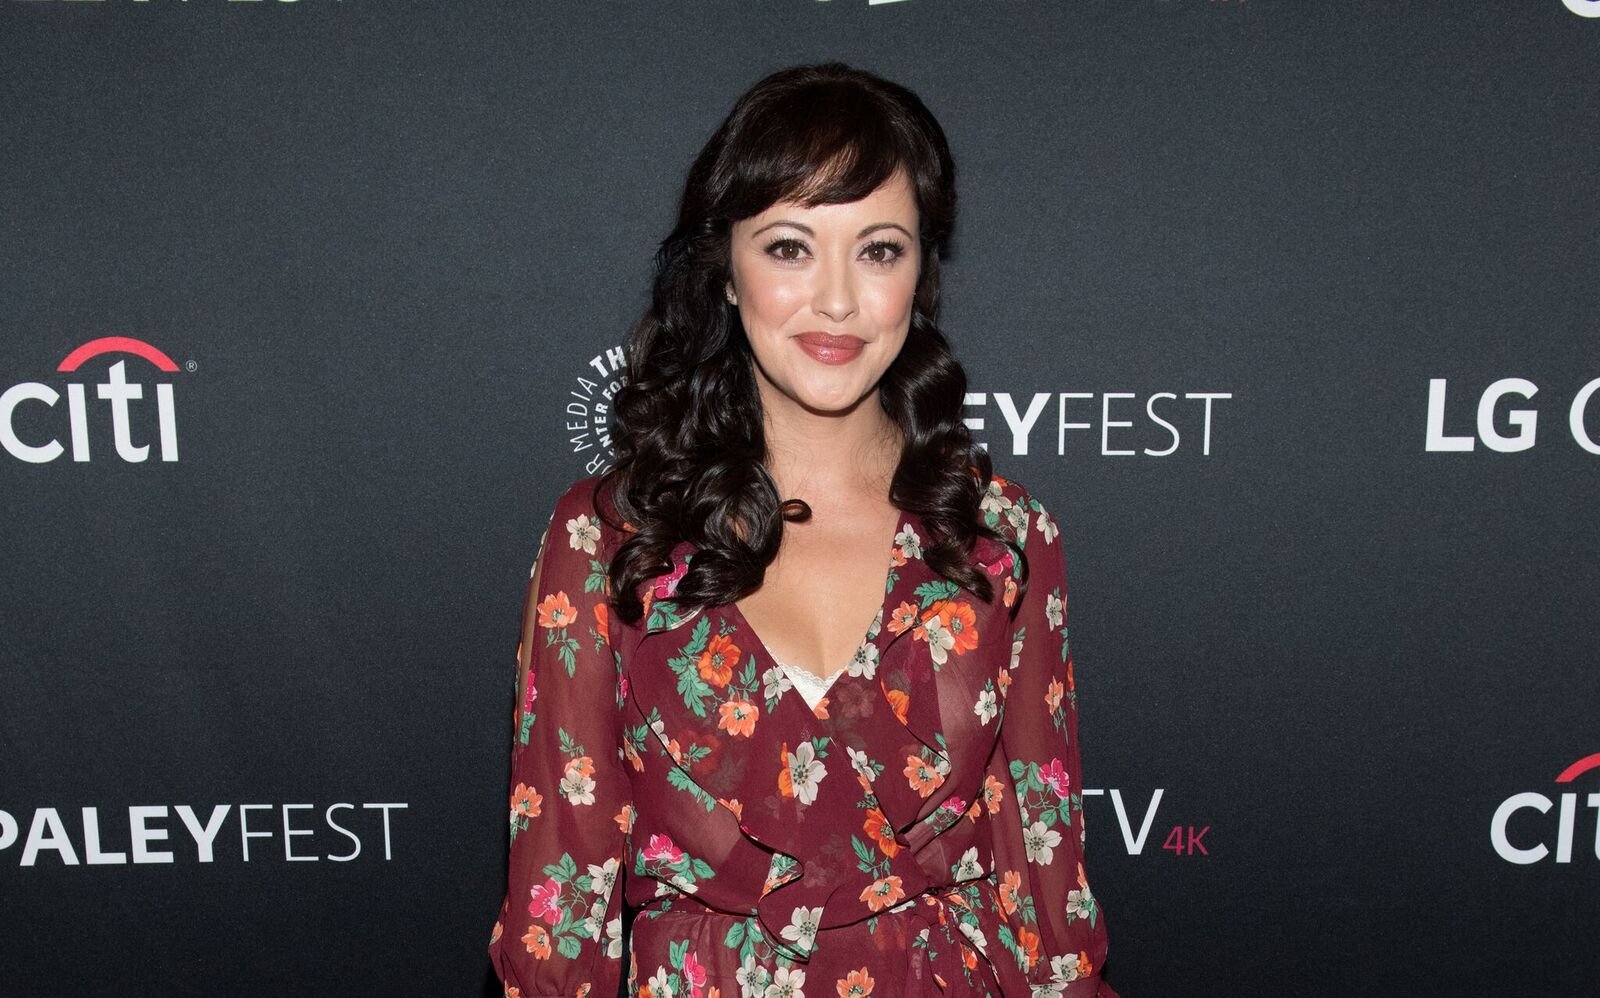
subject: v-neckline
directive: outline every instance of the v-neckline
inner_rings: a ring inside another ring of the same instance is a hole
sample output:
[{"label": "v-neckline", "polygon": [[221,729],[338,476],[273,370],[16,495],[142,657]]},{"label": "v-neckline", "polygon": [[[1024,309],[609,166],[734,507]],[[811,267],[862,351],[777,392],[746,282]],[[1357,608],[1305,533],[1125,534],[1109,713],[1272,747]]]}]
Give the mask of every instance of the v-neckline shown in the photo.
[{"label": "v-neckline", "polygon": [[[813,678],[829,683],[829,692],[847,675],[864,647],[872,644],[881,637],[891,609],[890,604],[893,585],[891,581],[896,569],[893,558],[901,534],[910,526],[915,530],[914,513],[897,509],[896,524],[888,545],[883,554],[883,575],[881,585],[881,604],[865,627],[860,640],[843,666],[827,676],[810,673]],[[773,652],[735,600],[726,605],[737,618],[736,625],[749,633],[770,665],[787,675],[784,664]],[[790,662],[789,667],[809,673],[803,666]],[[791,680],[790,689],[795,688]]]}]

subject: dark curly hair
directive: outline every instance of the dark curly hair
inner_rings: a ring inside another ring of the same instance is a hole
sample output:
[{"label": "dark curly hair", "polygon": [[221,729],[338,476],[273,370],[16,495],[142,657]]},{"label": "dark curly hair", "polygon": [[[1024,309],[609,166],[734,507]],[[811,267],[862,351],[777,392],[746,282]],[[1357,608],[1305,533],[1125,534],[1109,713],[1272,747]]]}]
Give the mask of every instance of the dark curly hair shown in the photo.
[{"label": "dark curly hair", "polygon": [[598,482],[597,511],[614,527],[634,528],[609,563],[612,600],[622,620],[637,621],[644,612],[639,585],[670,569],[670,550],[682,540],[694,542],[698,551],[675,593],[680,608],[725,605],[758,588],[780,545],[784,520],[810,516],[802,500],[784,501],[765,465],[766,447],[751,350],[737,312],[722,293],[730,274],[730,227],[784,199],[809,207],[863,199],[901,170],[914,188],[923,253],[907,340],[877,386],[881,407],[902,435],[902,448],[888,496],[893,504],[924,519],[924,560],[939,574],[988,602],[992,583],[970,560],[979,535],[1005,542],[979,516],[979,500],[993,477],[988,455],[975,444],[961,418],[967,379],[936,323],[940,298],[940,266],[955,220],[954,167],[942,128],[917,96],[906,88],[841,63],[786,68],[767,77],[742,96],[699,154],[689,171],[675,227],[656,253],[652,304],[627,343],[627,381],[613,402],[614,463]]}]

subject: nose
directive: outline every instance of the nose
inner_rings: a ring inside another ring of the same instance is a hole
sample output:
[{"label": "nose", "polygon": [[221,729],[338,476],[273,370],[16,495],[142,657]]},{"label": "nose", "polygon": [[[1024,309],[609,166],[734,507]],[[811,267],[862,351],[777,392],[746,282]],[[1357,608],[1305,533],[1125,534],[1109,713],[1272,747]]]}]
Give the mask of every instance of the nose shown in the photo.
[{"label": "nose", "polygon": [[841,324],[856,312],[858,307],[857,289],[855,285],[855,275],[847,259],[817,268],[813,299],[813,311]]}]

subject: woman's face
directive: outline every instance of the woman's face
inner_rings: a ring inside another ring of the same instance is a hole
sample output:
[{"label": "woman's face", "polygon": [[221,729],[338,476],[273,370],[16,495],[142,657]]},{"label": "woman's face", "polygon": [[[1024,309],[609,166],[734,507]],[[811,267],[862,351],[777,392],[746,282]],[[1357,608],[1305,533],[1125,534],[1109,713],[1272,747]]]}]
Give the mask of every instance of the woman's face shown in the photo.
[{"label": "woman's face", "polygon": [[908,332],[921,262],[917,207],[907,177],[899,171],[875,191],[857,202],[807,207],[784,201],[732,225],[730,289],[752,349],[763,403],[768,410],[786,400],[816,414],[846,413],[874,392],[881,377],[900,352]]}]

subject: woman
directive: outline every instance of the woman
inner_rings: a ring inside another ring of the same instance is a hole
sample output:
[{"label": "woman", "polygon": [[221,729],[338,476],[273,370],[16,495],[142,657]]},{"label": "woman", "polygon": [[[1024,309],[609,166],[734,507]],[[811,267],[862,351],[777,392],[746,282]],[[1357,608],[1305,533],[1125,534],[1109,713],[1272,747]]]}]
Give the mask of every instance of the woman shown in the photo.
[{"label": "woman", "polygon": [[[490,948],[507,995],[609,995],[695,996],[1103,995],[1104,924],[1083,874],[1075,693],[1066,637],[1064,568],[1054,520],[1022,487],[995,476],[959,418],[966,380],[936,326],[940,260],[954,219],[953,167],[940,126],[912,92],[835,63],[776,72],[745,94],[691,167],[676,228],[659,250],[652,306],[629,345],[629,384],[615,399],[615,467],[560,498],[529,588],[520,648],[508,894]],[[634,912],[624,963],[623,910]]]}]

